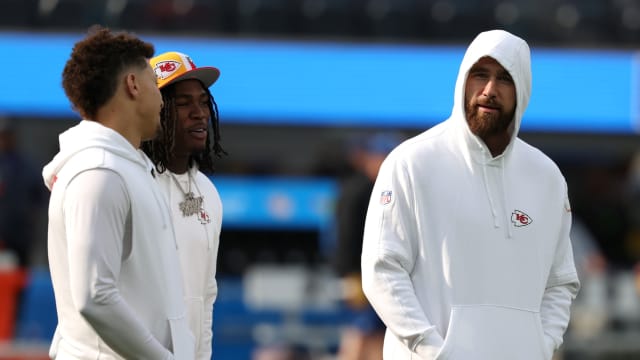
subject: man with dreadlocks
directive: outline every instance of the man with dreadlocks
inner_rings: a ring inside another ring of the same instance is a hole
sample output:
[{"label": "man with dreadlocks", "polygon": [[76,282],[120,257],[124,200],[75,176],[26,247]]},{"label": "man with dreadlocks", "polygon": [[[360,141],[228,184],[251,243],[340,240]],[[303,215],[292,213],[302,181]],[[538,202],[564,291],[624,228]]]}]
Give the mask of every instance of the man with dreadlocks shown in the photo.
[{"label": "man with dreadlocks", "polygon": [[190,326],[196,338],[197,359],[211,359],[212,349],[212,322],[213,304],[217,296],[216,267],[222,216],[222,204],[216,188],[205,174],[213,172],[213,156],[219,157],[227,153],[221,148],[217,106],[208,88],[218,79],[220,71],[213,67],[196,67],[190,57],[178,52],[167,52],[151,59],[150,63],[156,74],[164,105],[161,115],[161,127],[157,138],[142,143],[142,148],[153,162],[157,172],[156,179],[163,191],[170,208],[177,240],[185,291],[185,296]]}]

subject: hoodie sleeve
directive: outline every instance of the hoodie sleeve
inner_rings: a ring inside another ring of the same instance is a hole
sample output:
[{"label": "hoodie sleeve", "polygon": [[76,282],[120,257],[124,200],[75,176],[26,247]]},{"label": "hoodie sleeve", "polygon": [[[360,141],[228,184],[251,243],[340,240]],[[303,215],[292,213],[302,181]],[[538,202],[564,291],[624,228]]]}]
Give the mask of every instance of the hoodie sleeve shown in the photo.
[{"label": "hoodie sleeve", "polygon": [[578,292],[580,285],[574,263],[571,243],[569,235],[571,224],[571,210],[568,198],[565,195],[564,208],[562,211],[562,229],[550,273],[542,300],[541,311],[541,316],[542,324],[546,339],[547,351],[550,353],[559,348],[563,341],[563,336],[568,326],[570,315],[570,307]]},{"label": "hoodie sleeve", "polygon": [[173,356],[145,327],[119,293],[118,282],[121,265],[130,250],[131,245],[124,240],[131,203],[122,180],[115,172],[104,169],[93,169],[78,174],[67,186],[63,203],[63,208],[68,240],[68,258],[73,260],[69,262],[70,285],[73,302],[77,310],[94,329],[104,342],[120,355],[126,358],[169,359]]},{"label": "hoodie sleeve", "polygon": [[415,226],[412,221],[415,217],[412,203],[413,195],[412,186],[407,172],[397,160],[390,156],[382,165],[372,192],[366,218],[361,263],[362,271],[363,289],[367,298],[390,331],[409,349],[426,358],[433,358],[443,344],[443,338],[436,330],[422,309],[416,296],[410,276],[418,250]]}]

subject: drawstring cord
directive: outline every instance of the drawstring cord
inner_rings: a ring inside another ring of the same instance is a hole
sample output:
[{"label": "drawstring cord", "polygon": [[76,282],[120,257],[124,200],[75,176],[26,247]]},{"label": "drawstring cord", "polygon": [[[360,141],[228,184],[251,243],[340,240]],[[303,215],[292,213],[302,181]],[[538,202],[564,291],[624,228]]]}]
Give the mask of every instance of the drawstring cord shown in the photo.
[{"label": "drawstring cord", "polygon": [[494,222],[494,226],[495,228],[499,228],[499,222],[498,220],[494,202],[490,192],[488,178],[486,169],[487,165],[482,163],[482,167],[484,182],[485,191],[487,195],[490,205],[492,215]]},{"label": "drawstring cord", "polygon": [[[508,195],[506,189],[504,162],[504,157],[500,158],[501,164],[500,168],[501,184],[502,197],[505,222],[507,229],[507,236],[510,240],[513,236],[510,224],[511,220],[507,205],[508,205]],[[499,217],[497,213],[496,205],[493,198],[489,184],[487,170],[487,164],[483,164],[482,167],[484,182],[485,191],[487,195],[489,202],[494,223],[494,228],[499,228],[500,224]]]},{"label": "drawstring cord", "polygon": [[[209,233],[206,225],[205,228],[205,234],[207,238],[207,242],[208,250],[211,250],[213,246],[213,237],[209,235]],[[200,196],[204,196],[202,194],[202,192],[199,188],[197,181],[196,182],[194,178],[193,182],[197,191]],[[191,182],[191,177],[189,177],[189,178]]]},{"label": "drawstring cord", "polygon": [[[164,209],[164,211],[161,211],[162,215],[162,224],[163,222],[162,230],[167,229],[168,224],[170,224],[171,220],[167,218],[167,212],[170,211],[161,193],[160,195],[155,187],[152,187],[152,192],[157,205],[160,209]],[[158,176],[152,168],[151,174],[154,178]],[[176,249],[179,247],[174,235],[174,242]]]},{"label": "drawstring cord", "polygon": [[505,174],[505,170],[504,157],[500,160],[502,161],[501,168],[502,184],[503,200],[503,204],[506,220],[507,233],[508,239],[512,239],[512,227],[511,222],[510,213],[507,207],[508,201],[507,197],[508,193],[506,190]]}]

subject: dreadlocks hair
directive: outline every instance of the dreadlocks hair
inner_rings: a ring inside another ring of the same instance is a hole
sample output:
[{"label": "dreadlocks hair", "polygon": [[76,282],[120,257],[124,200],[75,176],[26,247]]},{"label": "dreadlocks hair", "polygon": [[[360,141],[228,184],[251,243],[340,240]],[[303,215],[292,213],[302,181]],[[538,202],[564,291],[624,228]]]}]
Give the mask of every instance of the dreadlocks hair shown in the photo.
[{"label": "dreadlocks hair", "polygon": [[[153,162],[157,171],[162,174],[166,170],[175,148],[175,134],[177,123],[177,111],[175,103],[175,85],[171,84],[161,89],[161,92],[164,104],[161,114],[161,123],[160,130],[157,137],[151,140],[145,141],[141,144],[141,148]],[[189,157],[188,168],[196,164],[199,170],[208,174],[213,173],[215,169],[214,164],[214,157],[220,158],[228,153],[222,147],[220,143],[221,140],[219,123],[218,108],[214,98],[208,88],[203,85],[209,99],[208,103],[209,111],[211,115],[207,126],[213,129],[213,139],[209,130],[207,136],[205,150],[199,153],[193,154]]]}]

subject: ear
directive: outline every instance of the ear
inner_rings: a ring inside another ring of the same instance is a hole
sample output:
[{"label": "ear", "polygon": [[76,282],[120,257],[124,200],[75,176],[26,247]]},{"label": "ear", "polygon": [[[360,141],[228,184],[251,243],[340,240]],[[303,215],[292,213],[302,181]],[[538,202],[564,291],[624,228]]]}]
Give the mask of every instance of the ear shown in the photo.
[{"label": "ear", "polygon": [[135,73],[131,72],[133,73],[127,73],[124,80],[125,90],[127,94],[130,98],[135,98],[138,96],[140,88],[138,83],[138,79]]}]

